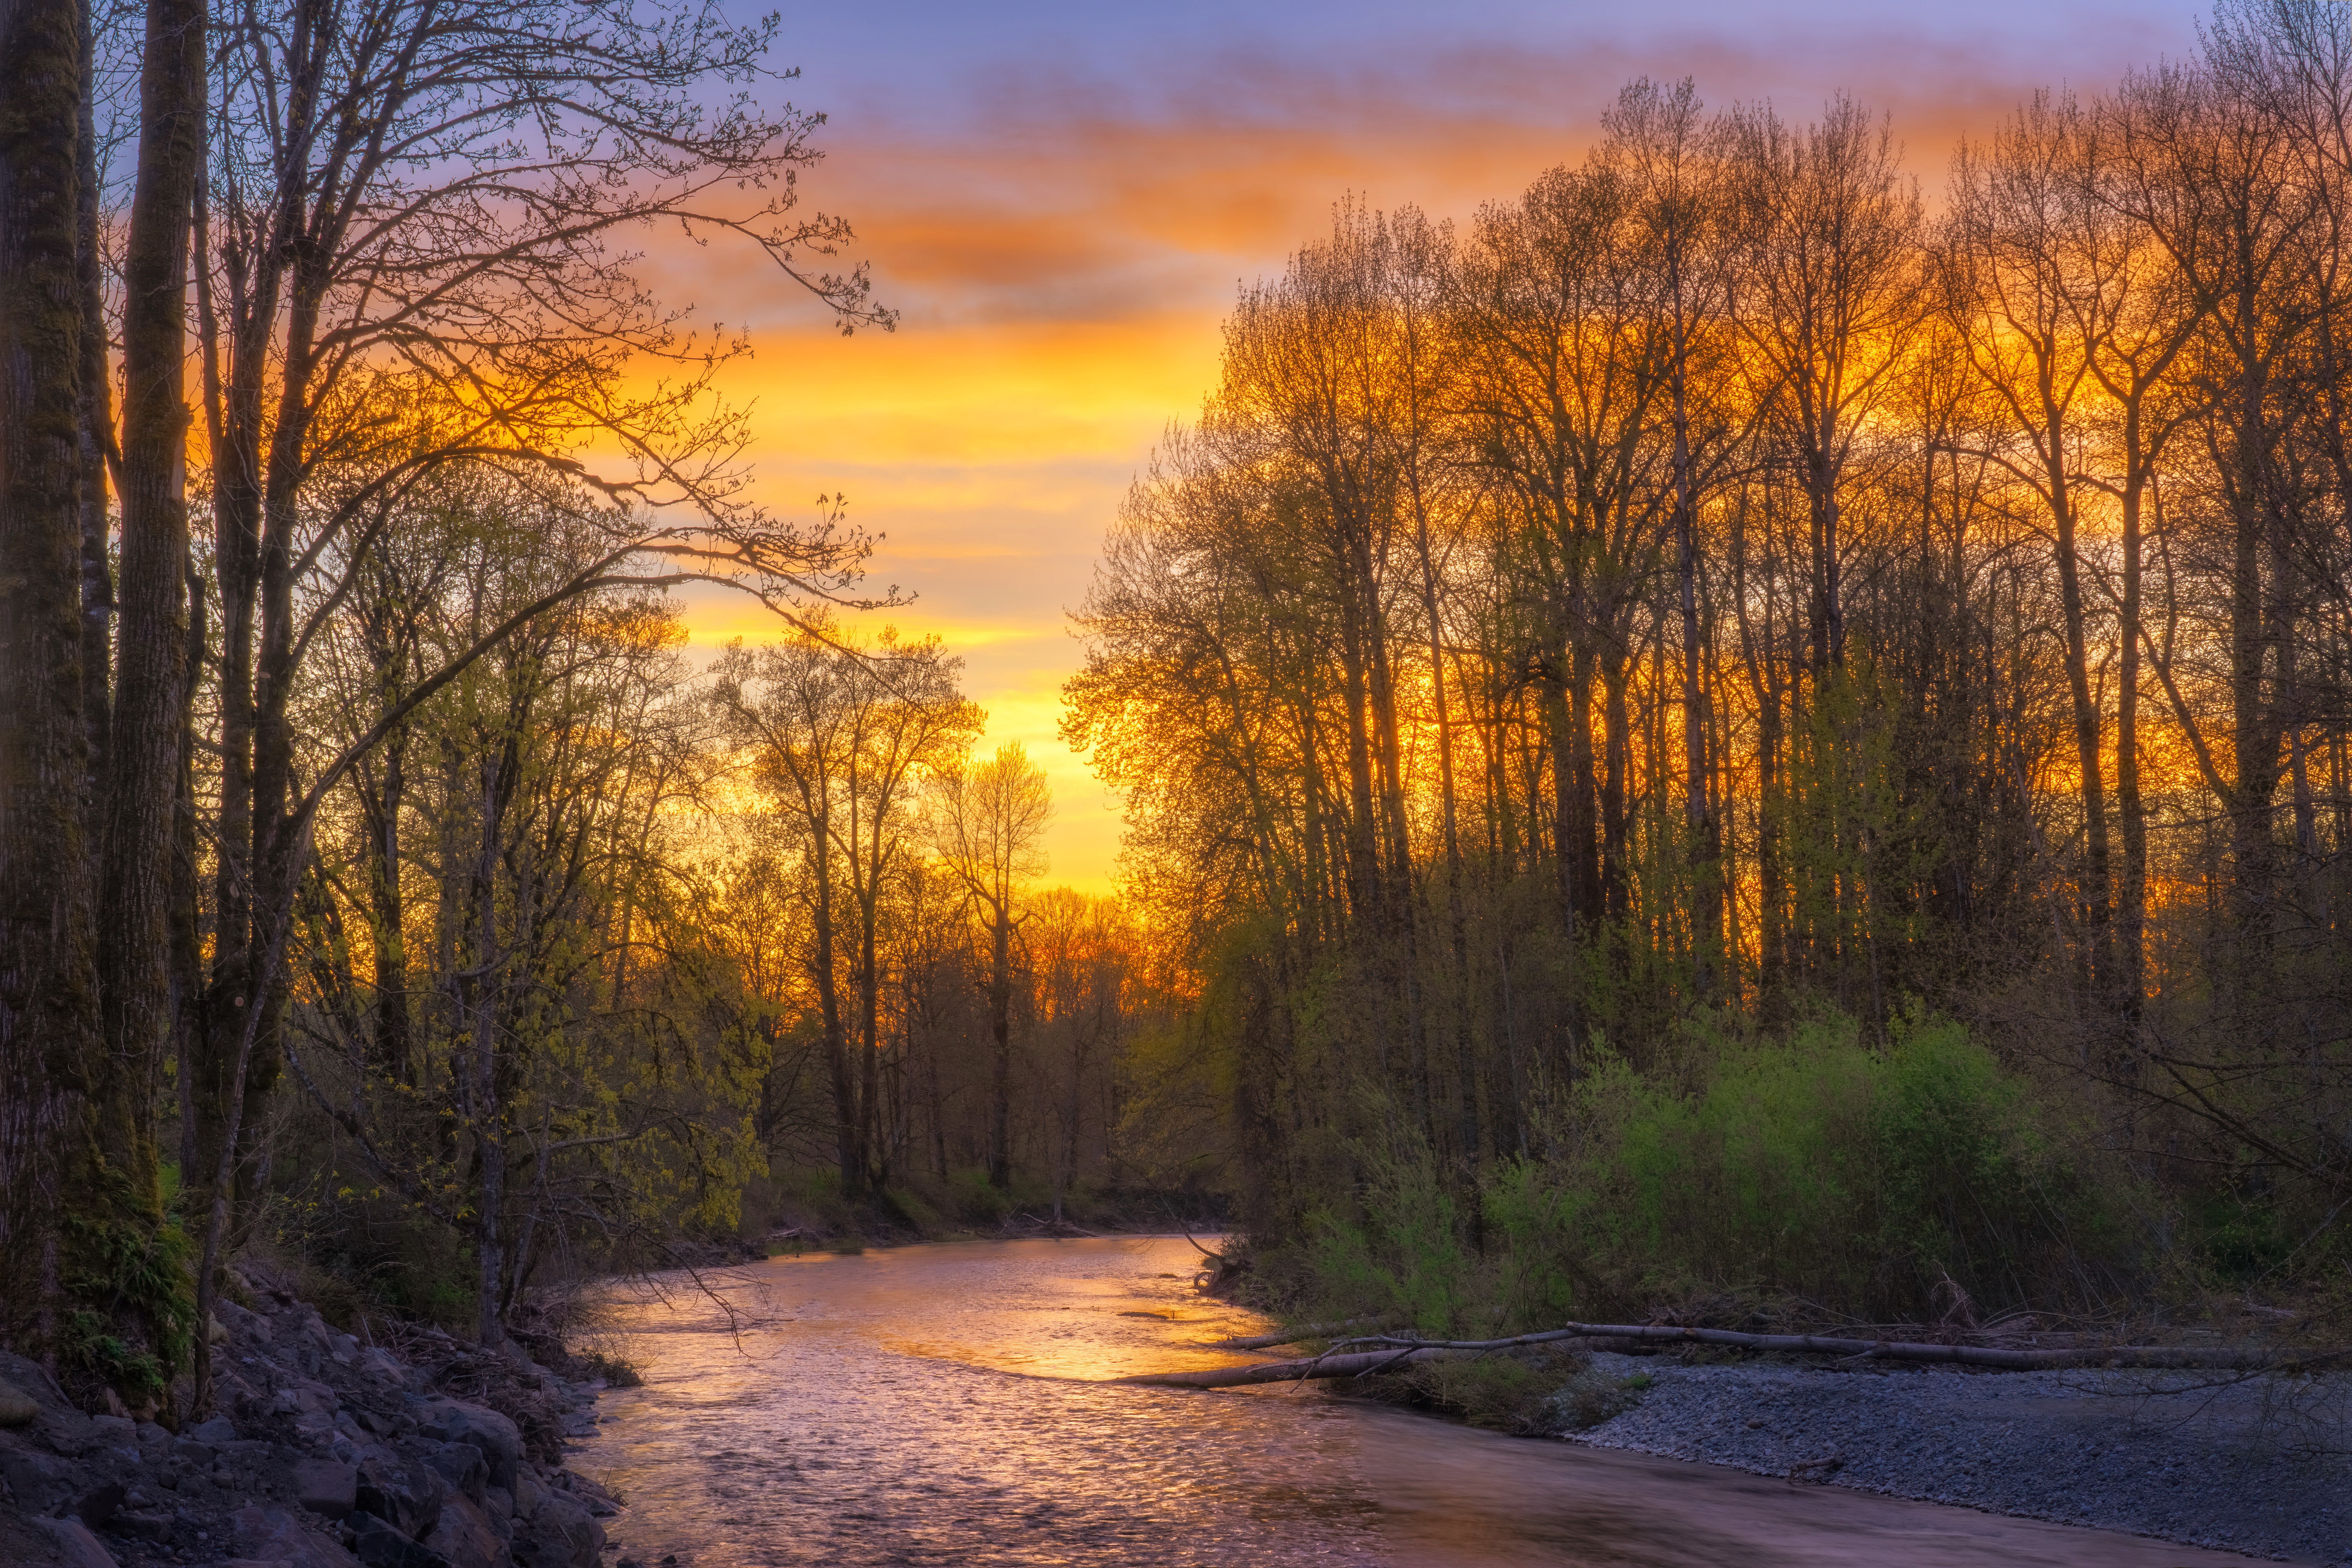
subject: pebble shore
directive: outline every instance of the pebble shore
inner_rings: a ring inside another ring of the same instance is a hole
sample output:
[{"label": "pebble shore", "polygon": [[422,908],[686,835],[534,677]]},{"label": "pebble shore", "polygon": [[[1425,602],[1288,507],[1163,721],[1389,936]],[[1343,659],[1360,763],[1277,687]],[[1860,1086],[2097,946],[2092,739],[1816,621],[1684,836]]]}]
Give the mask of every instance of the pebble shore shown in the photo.
[{"label": "pebble shore", "polygon": [[2236,1380],[2207,1374],[2104,1371],[2007,1373],[1928,1368],[1846,1370],[1767,1362],[1683,1365],[1672,1357],[1602,1353],[1578,1382],[1589,1415],[1595,1396],[1630,1402],[1630,1407],[1595,1425],[1573,1430],[1574,1390],[1559,1396],[1564,1439],[1790,1478],[1794,1485],[1822,1484],[2135,1534],[2296,1563],[2352,1565],[2352,1377]]}]

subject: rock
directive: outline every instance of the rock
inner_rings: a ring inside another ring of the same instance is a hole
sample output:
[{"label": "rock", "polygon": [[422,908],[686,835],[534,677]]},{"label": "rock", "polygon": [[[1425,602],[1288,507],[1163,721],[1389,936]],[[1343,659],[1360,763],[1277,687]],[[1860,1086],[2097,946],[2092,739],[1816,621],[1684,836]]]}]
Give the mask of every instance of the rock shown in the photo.
[{"label": "rock", "polygon": [[236,1440],[238,1435],[234,1423],[225,1416],[215,1416],[186,1429],[183,1436],[201,1443],[215,1447]]},{"label": "rock", "polygon": [[211,1446],[184,1436],[174,1440],[170,1450],[171,1457],[200,1468],[209,1468],[216,1457],[216,1450]]},{"label": "rock", "polygon": [[270,1320],[234,1302],[224,1300],[215,1304],[216,1317],[235,1332],[248,1334],[267,1343],[273,1337]]},{"label": "rock", "polygon": [[20,1426],[35,1421],[40,1414],[39,1405],[30,1395],[11,1383],[0,1381],[0,1427]]},{"label": "rock", "polygon": [[424,1462],[434,1468],[454,1491],[462,1494],[477,1504],[483,1503],[488,1482],[488,1463],[481,1450],[468,1443],[442,1443],[424,1455]]},{"label": "rock", "polygon": [[408,1535],[420,1535],[431,1528],[449,1493],[446,1485],[429,1465],[423,1463],[402,1466],[384,1460],[373,1460],[360,1469],[354,1508],[380,1520],[387,1521]]},{"label": "rock", "polygon": [[167,1542],[172,1537],[175,1522],[172,1515],[165,1513],[124,1511],[115,1514],[108,1528],[110,1533],[159,1543]]},{"label": "rock", "polygon": [[527,1519],[534,1515],[550,1492],[532,1470],[525,1469],[520,1472],[513,1489],[514,1506],[511,1513],[518,1519]]},{"label": "rock", "polygon": [[73,1568],[119,1568],[117,1558],[78,1520],[37,1519],[30,1521],[51,1536],[67,1563]]},{"label": "rock", "polygon": [[562,1493],[550,1491],[527,1525],[517,1527],[512,1553],[517,1568],[597,1568],[604,1541],[603,1529],[578,1501]]},{"label": "rock", "polygon": [[359,1354],[357,1364],[362,1372],[378,1380],[397,1384],[406,1382],[408,1369],[398,1358],[380,1348],[371,1348]]},{"label": "rock", "polygon": [[233,1519],[238,1550],[249,1560],[281,1563],[286,1568],[354,1568],[355,1559],[341,1547],[303,1528],[294,1517],[279,1510],[255,1507],[239,1510]]},{"label": "rock", "polygon": [[480,1449],[488,1464],[490,1483],[511,1488],[524,1451],[520,1429],[510,1418],[485,1407],[455,1401],[445,1401],[430,1406],[424,1414],[423,1429],[444,1441],[466,1443]]},{"label": "rock", "polygon": [[447,1559],[384,1521],[364,1511],[353,1511],[346,1521],[346,1532],[351,1551],[366,1568],[452,1568]]},{"label": "rock", "polygon": [[0,1451],[0,1479],[5,1480],[19,1509],[29,1514],[49,1514],[69,1490],[72,1476],[62,1462],[47,1455],[12,1448]]},{"label": "rock", "polygon": [[622,1510],[618,1498],[605,1488],[586,1477],[567,1470],[559,1472],[556,1479],[557,1484],[569,1492],[585,1507],[593,1517],[603,1519],[615,1516]]},{"label": "rock", "polygon": [[354,1467],[331,1460],[311,1458],[299,1461],[294,1466],[293,1479],[296,1500],[304,1509],[340,1521],[357,1506],[358,1470]]},{"label": "rock", "polygon": [[434,1528],[424,1539],[424,1544],[445,1558],[455,1568],[510,1568],[512,1560],[506,1542],[500,1538],[488,1518],[469,1500],[459,1496],[446,1503]]}]

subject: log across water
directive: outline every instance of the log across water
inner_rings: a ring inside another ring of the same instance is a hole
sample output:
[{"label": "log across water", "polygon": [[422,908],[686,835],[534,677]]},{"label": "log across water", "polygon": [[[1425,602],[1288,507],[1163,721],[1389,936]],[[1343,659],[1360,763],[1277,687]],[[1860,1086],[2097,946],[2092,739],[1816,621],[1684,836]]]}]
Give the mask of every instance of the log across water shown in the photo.
[{"label": "log across water", "polygon": [[[1419,1362],[1563,1342],[1703,1343],[1750,1350],[1920,1363],[1954,1363],[2011,1372],[2088,1367],[2121,1367],[2258,1370],[2311,1363],[2315,1358],[2259,1348],[2128,1346],[2027,1350],[1796,1335],[1759,1334],[1686,1326],[1580,1324],[1499,1340],[1431,1342],[1368,1335],[1339,1342],[1374,1347],[1250,1366],[1137,1374],[1115,1381],[1150,1385],[1213,1388],[1360,1376]],[[2315,1357],[2319,1361],[2340,1360],[2345,1352]]]}]

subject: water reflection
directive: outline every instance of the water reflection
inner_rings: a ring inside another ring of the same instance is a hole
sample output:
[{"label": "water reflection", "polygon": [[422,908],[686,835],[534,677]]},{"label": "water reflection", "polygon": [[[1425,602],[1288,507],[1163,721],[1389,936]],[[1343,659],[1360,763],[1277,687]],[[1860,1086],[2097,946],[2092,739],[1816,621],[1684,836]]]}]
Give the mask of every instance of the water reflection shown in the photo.
[{"label": "water reflection", "polygon": [[2035,1563],[2174,1568],[2252,1561],[2116,1536],[1762,1480],[1733,1472],[1492,1436],[1338,1397],[1318,1385],[1208,1394],[1103,1384],[1107,1377],[1245,1360],[1206,1345],[1255,1321],[1192,1293],[1193,1249],[1181,1238],[975,1243],[769,1261],[716,1280],[731,1311],[692,1291],[633,1308],[631,1357],[647,1373],[646,1387],[606,1395],[604,1432],[574,1462],[618,1489],[632,1505],[611,1531],[623,1552],[649,1564],[674,1552],[685,1568],[778,1568],[786,1564],[1380,1564],[1403,1568],[1501,1568],[1505,1565],[1869,1564],[1881,1568]]}]

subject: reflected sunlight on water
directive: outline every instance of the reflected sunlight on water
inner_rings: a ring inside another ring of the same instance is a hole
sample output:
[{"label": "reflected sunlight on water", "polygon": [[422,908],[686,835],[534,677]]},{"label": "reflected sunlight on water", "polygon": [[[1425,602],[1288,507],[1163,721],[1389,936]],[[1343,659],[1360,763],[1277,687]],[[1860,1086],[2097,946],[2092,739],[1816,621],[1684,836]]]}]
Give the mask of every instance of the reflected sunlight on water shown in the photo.
[{"label": "reflected sunlight on water", "polygon": [[609,1525],[621,1553],[652,1564],[675,1552],[682,1568],[772,1568],[804,1564],[1369,1565],[1405,1568],[1502,1568],[1506,1565],[1847,1565],[1855,1568],[1990,1568],[1993,1563],[2168,1568],[2251,1561],[2128,1538],[1785,1483],[1704,1467],[1496,1436],[1339,1397],[1319,1384],[1206,1394],[1105,1384],[1118,1375],[1245,1362],[1206,1342],[1258,1327],[1260,1320],[1193,1293],[1194,1250],[1183,1239],[1104,1238],[941,1245],[774,1260],[706,1277],[726,1306],[688,1287],[627,1308],[627,1354],[646,1373],[646,1386],[603,1396],[604,1432],[572,1461],[619,1491],[630,1507]]}]

